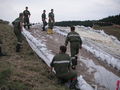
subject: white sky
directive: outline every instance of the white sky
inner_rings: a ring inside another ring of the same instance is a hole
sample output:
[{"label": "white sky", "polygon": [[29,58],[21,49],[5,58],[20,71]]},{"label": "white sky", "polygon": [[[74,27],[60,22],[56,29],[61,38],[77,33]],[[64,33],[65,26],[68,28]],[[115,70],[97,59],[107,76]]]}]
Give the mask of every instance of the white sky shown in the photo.
[{"label": "white sky", "polygon": [[12,21],[19,16],[17,15],[24,10],[26,6],[28,6],[31,13],[30,21],[33,22],[41,22],[41,15],[44,8],[47,12],[45,13],[47,14],[49,13],[51,8],[54,9],[55,16],[55,20],[58,21],[75,20],[97,20],[108,16],[120,14],[120,0],[0,0],[0,19],[11,21]]}]

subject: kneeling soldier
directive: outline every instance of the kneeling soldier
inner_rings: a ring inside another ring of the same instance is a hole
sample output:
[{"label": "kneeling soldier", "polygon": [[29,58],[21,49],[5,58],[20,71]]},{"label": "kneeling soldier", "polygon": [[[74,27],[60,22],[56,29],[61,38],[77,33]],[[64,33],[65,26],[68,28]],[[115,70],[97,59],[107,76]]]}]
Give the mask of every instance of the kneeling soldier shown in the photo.
[{"label": "kneeling soldier", "polygon": [[71,63],[70,65],[70,58],[68,54],[66,54],[66,47],[64,46],[60,46],[60,50],[59,54],[55,55],[51,63],[51,71],[54,67],[54,69],[56,73],[57,78],[64,82],[66,82],[70,80],[71,80],[70,88],[76,88],[77,80],[77,73],[76,72],[71,70],[70,67]]}]

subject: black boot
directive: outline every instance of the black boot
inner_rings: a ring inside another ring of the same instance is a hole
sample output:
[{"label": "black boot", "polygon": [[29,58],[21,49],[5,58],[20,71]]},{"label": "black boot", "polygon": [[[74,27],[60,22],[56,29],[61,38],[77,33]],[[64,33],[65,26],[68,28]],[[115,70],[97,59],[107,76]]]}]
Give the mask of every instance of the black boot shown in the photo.
[{"label": "black boot", "polygon": [[75,57],[72,57],[72,69],[75,70],[76,69],[77,61],[77,56],[73,56]]},{"label": "black boot", "polygon": [[30,27],[30,24],[29,23],[27,25],[29,31]]},{"label": "black boot", "polygon": [[28,25],[28,29],[30,29],[30,25]]},{"label": "black boot", "polygon": [[42,27],[43,31],[45,31],[45,27]]},{"label": "black boot", "polygon": [[67,82],[66,80],[62,79],[58,79],[58,84],[63,85]]},{"label": "black boot", "polygon": [[75,57],[76,61],[78,58],[76,54]]},{"label": "black boot", "polygon": [[76,70],[76,66],[74,65],[72,65],[72,69],[75,70]]},{"label": "black boot", "polygon": [[20,52],[21,45],[19,44],[17,44],[16,48],[16,52]]},{"label": "black boot", "polygon": [[78,84],[77,77],[76,79],[71,81],[70,88],[70,89],[79,90],[81,89],[77,88],[77,82]]},{"label": "black boot", "polygon": [[24,25],[25,30],[26,29],[26,25]]}]

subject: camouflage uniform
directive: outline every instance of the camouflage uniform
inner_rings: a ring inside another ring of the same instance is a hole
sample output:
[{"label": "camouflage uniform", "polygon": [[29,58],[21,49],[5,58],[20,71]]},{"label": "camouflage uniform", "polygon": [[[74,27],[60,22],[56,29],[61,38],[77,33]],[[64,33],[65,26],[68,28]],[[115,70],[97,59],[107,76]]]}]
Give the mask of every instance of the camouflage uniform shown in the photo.
[{"label": "camouflage uniform", "polygon": [[46,24],[47,26],[46,18],[46,14],[44,12],[41,17],[42,17],[43,27],[43,32],[45,29]]},{"label": "camouflage uniform", "polygon": [[29,16],[31,15],[29,11],[28,10],[24,10],[23,12],[24,18],[24,27],[26,28],[27,25],[28,27],[29,30],[30,28]]},{"label": "camouflage uniform", "polygon": [[47,33],[50,34],[54,33],[53,32],[53,28],[55,23],[54,14],[52,11],[54,10],[52,8],[51,11],[48,16],[49,18],[48,25],[48,29]]},{"label": "camouflage uniform", "polygon": [[55,22],[54,17],[54,13],[50,12],[49,15],[49,23],[48,24],[50,29],[54,29],[53,28]]},{"label": "camouflage uniform", "polygon": [[70,58],[68,54],[62,53],[58,53],[60,54],[55,55],[51,63],[51,67],[55,67],[54,68],[56,72],[56,75],[59,79],[67,81],[73,78],[77,77],[77,73],[70,70]]},{"label": "camouflage uniform", "polygon": [[73,32],[68,33],[67,37],[65,41],[65,45],[66,47],[69,41],[70,43],[70,49],[71,53],[72,63],[73,65],[77,65],[77,58],[75,58],[75,54],[76,56],[79,52],[79,48],[81,47],[82,43],[82,41],[79,34],[77,32],[71,31]]},{"label": "camouflage uniform", "polygon": [[11,23],[14,25],[14,32],[17,38],[17,41],[16,52],[19,52],[21,44],[22,44],[22,33],[21,32],[22,28],[21,23],[23,23],[23,19],[24,18],[20,17],[16,19]]}]

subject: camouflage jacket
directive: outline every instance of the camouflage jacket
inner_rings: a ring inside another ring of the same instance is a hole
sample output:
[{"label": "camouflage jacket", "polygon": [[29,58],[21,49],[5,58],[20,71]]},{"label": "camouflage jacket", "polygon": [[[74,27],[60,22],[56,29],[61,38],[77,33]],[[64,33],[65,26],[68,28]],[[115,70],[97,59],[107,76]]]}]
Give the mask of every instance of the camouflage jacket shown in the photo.
[{"label": "camouflage jacket", "polygon": [[21,29],[22,28],[20,24],[21,23],[23,23],[23,18],[22,20],[19,16],[19,18],[17,18],[11,23],[13,24],[15,28]]},{"label": "camouflage jacket", "polygon": [[44,12],[41,17],[42,17],[42,21],[45,21],[46,17],[46,14]]},{"label": "camouflage jacket", "polygon": [[27,16],[31,15],[29,11],[28,10],[24,10],[23,13],[24,17],[29,17]]},{"label": "camouflage jacket", "polygon": [[67,46],[68,42],[72,43],[73,42],[77,42],[81,45],[82,45],[82,41],[79,34],[76,32],[72,32],[68,33],[68,34],[65,41],[65,46]]},{"label": "camouflage jacket", "polygon": [[53,20],[51,21],[55,22],[54,17],[54,13],[52,13],[50,12],[48,16],[49,16],[49,20]]},{"label": "camouflage jacket", "polygon": [[70,58],[68,54],[62,53],[58,53],[60,54],[55,55],[51,63],[51,67],[55,67],[54,68],[56,72],[56,75],[64,74],[68,72],[69,72],[70,64]]}]

